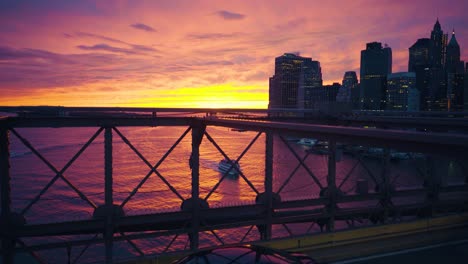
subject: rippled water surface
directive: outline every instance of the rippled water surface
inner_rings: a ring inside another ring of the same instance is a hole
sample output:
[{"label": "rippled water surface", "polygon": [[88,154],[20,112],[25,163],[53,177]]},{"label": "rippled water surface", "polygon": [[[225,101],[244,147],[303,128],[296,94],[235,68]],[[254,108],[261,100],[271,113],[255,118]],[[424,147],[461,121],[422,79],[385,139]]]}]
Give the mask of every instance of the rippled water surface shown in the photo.
[{"label": "rippled water surface", "polygon": [[[147,164],[114,132],[113,137],[113,178],[114,204],[120,204],[126,200],[140,182],[149,175],[146,181],[134,196],[129,199],[124,208],[126,215],[134,215],[179,210],[182,201],[179,195],[185,199],[190,197],[191,189],[191,170],[189,166],[189,158],[192,150],[190,131],[156,169],[159,173],[178,194],[174,193],[160,177],[151,171]],[[25,212],[27,223],[44,223],[88,219],[92,217],[94,209],[59,177],[34,204],[29,205],[57,174],[43,162],[15,136],[11,133],[11,165],[13,210],[17,212]],[[17,129],[20,135],[27,139],[59,172],[85,144],[98,129],[94,128],[44,128],[42,129]],[[274,162],[273,183],[275,192],[281,190],[280,195],[283,200],[291,200],[318,197],[320,189],[306,170],[299,163],[295,156],[278,137],[274,137]],[[87,149],[63,173],[64,177],[93,203],[101,206],[104,202],[104,141],[102,132]],[[156,165],[187,128],[183,127],[134,127],[118,129],[152,166]],[[255,202],[256,193],[243,178],[227,177],[207,199],[210,207],[250,204]],[[216,168],[223,156],[205,136],[200,147],[200,196],[205,199],[222,177]],[[264,192],[265,138],[262,134],[240,161],[241,170],[258,192]],[[208,127],[207,131],[224,152],[232,159],[236,159],[244,150],[258,132],[238,132],[222,127]],[[417,172],[417,166],[409,161],[389,163],[390,168],[387,172],[395,185],[399,187],[422,185],[423,180]],[[356,179],[368,179],[371,190],[374,185],[368,172],[379,178],[382,173],[382,162],[378,160],[368,160],[365,166],[356,166],[346,183],[342,184],[341,190],[349,193],[354,192]],[[309,170],[326,187],[328,155],[310,154],[305,161]],[[337,163],[337,185],[341,185],[342,181],[356,164],[357,160],[353,156],[343,154]],[[150,240],[141,240],[134,242],[146,253],[158,253],[157,246],[168,242],[170,237]],[[226,240],[239,241],[244,235],[248,228],[240,228],[240,232],[220,232],[219,235]],[[288,142],[300,159],[305,157],[307,147]],[[137,254],[126,242],[118,242],[115,247],[117,252],[120,248],[129,253],[123,256]],[[174,244],[175,248],[183,249],[187,244],[187,238],[178,238]],[[288,232],[299,233],[304,232],[305,225],[291,226]],[[212,234],[201,234],[201,241],[208,243],[216,240]],[[103,248],[98,245],[82,260],[89,260]],[[258,233],[254,229],[247,239],[257,240]],[[281,226],[274,231],[280,236],[286,232]],[[51,262],[62,260],[51,258]],[[77,255],[80,249],[72,252]],[[62,240],[67,238],[56,238]]]}]

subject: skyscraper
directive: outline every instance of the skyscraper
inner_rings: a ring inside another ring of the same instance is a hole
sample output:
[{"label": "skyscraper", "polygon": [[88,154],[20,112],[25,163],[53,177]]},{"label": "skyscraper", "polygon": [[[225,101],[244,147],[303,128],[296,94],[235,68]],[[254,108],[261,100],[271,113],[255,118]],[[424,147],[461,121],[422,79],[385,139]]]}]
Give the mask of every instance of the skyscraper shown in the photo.
[{"label": "skyscraper", "polygon": [[326,100],[329,102],[336,102],[338,93],[341,87],[342,86],[338,83],[335,82],[331,85],[327,85],[323,86],[326,96]]},{"label": "skyscraper", "polygon": [[447,93],[447,75],[445,69],[446,63],[446,57],[447,35],[443,33],[438,18],[431,32],[431,48],[430,50],[431,66],[429,73],[428,93],[425,98],[425,110],[432,111],[446,111],[448,106]]},{"label": "skyscraper", "polygon": [[358,81],[357,77],[356,72],[352,71],[346,71],[343,78],[342,85],[338,92],[337,99],[336,97],[337,102],[345,102],[349,103],[351,102],[358,101],[359,99]]},{"label": "skyscraper", "polygon": [[460,68],[460,47],[456,39],[455,35],[455,31],[453,30],[451,38],[446,48],[446,69],[447,73],[463,73]]},{"label": "skyscraper", "polygon": [[462,111],[464,108],[464,99],[465,89],[464,84],[466,81],[465,74],[461,73],[448,73],[447,82],[448,109],[450,111]]},{"label": "skyscraper", "polygon": [[464,111],[468,111],[468,63],[466,63],[466,66],[464,70],[465,70],[464,75],[464,94],[463,98],[464,106]]},{"label": "skyscraper", "polygon": [[432,31],[431,32],[431,64],[433,68],[443,68],[445,65],[445,60],[447,41],[447,35],[442,32],[441,26],[438,20],[438,18],[435,24]]},{"label": "skyscraper", "polygon": [[366,50],[361,51],[360,77],[361,83],[361,89],[360,98],[362,109],[367,110],[383,110],[385,106],[385,99],[386,81],[387,75],[392,72],[392,52],[390,47],[386,46],[383,49],[381,43],[377,42],[370,43],[367,43]]},{"label": "skyscraper", "polygon": [[431,43],[431,39],[425,38],[421,38],[416,41],[409,49],[409,55],[408,72],[414,72],[416,75],[416,87],[420,94],[420,102],[421,110],[424,110],[428,108],[426,104],[428,100],[429,94],[429,85],[431,73],[431,58],[430,53],[432,45]]},{"label": "skyscraper", "polygon": [[409,49],[409,55],[408,72],[416,72],[420,69],[429,68],[431,65],[430,51],[431,49],[431,40],[427,38],[421,38],[416,41]]},{"label": "skyscraper", "polygon": [[460,60],[460,47],[456,39],[455,35],[455,31],[453,29],[451,38],[446,48],[446,63],[445,67],[447,76],[447,90],[448,106],[448,110],[453,111],[462,111],[464,107],[464,84],[465,80],[463,64]]},{"label": "skyscraper", "polygon": [[401,72],[397,73],[393,73],[388,75],[387,80],[387,89],[386,110],[409,111],[419,111],[419,92],[416,88],[416,74],[413,72]]},{"label": "skyscraper", "polygon": [[316,94],[317,87],[321,88],[322,84],[322,76],[319,62],[306,57],[302,57],[297,54],[286,53],[283,55],[275,58],[275,74],[270,78],[269,85],[269,109],[276,108],[296,108],[301,109],[313,107],[312,102],[313,99]]},{"label": "skyscraper", "polygon": [[325,96],[326,96],[323,90],[323,83],[320,62],[311,60],[313,61],[309,64],[311,69],[307,78],[311,78],[306,82],[310,83],[304,91],[305,109],[315,108],[316,102],[320,102],[324,100]]}]

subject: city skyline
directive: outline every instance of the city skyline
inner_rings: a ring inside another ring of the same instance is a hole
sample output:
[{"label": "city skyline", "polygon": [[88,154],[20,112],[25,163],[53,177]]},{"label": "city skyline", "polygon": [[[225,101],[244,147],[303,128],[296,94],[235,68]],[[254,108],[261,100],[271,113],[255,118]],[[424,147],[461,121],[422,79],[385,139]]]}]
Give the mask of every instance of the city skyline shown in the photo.
[{"label": "city skyline", "polygon": [[375,41],[391,46],[393,54],[393,72],[406,71],[408,66],[408,49],[420,38],[427,38],[438,17],[443,31],[449,33],[454,29],[461,48],[461,60],[468,60],[468,19],[464,13],[468,8],[468,3],[461,1],[415,1],[411,3],[400,1],[383,1],[378,7],[369,5],[370,1],[347,3],[340,1],[330,1],[319,6],[313,1],[296,1],[292,3],[277,1],[230,2],[190,1],[160,1],[156,2],[131,1],[81,1],[77,2],[45,1],[40,4],[29,1],[6,1],[0,3],[0,73],[1,105],[128,106],[177,107],[231,107],[266,108],[268,103],[268,79],[274,72],[274,58],[286,52],[296,52],[321,62],[324,84],[340,82],[346,70],[359,72],[360,52],[367,43]]}]

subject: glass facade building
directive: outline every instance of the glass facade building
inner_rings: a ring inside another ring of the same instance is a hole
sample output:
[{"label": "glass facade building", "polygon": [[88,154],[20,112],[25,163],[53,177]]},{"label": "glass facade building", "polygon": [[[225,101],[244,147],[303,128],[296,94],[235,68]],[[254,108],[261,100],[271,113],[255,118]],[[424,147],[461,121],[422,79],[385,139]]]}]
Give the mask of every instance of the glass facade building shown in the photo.
[{"label": "glass facade building", "polygon": [[387,75],[392,72],[392,53],[391,48],[387,46],[383,47],[380,42],[373,42],[371,43],[367,43],[366,50],[362,50],[361,53],[360,74],[361,86],[360,101],[361,109],[366,110],[381,110],[385,109],[385,101],[386,81]]},{"label": "glass facade building", "polygon": [[319,61],[314,61],[310,58],[302,57],[297,54],[289,53],[285,53],[284,55],[280,56],[275,59],[275,74],[269,79],[269,109],[282,108],[308,109],[313,108],[313,102],[316,100],[323,100],[325,95],[323,94],[322,87],[322,77],[320,65]]},{"label": "glass facade building", "polygon": [[337,102],[341,102],[352,103],[359,100],[359,89],[357,76],[355,71],[349,71],[345,72],[342,83],[342,85],[339,90],[336,99]]},{"label": "glass facade building", "polygon": [[419,111],[419,92],[416,88],[416,77],[415,73],[411,72],[401,72],[387,75],[387,91],[386,106],[386,110],[407,111]]}]

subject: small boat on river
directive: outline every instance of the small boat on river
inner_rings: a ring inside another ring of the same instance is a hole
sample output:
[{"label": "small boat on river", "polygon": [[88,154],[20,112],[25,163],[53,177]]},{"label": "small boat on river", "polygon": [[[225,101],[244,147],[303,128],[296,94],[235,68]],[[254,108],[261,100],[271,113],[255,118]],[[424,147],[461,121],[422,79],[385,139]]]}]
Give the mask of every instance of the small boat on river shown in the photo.
[{"label": "small boat on river", "polygon": [[228,176],[238,176],[240,170],[240,166],[239,163],[234,160],[230,160],[224,159],[219,162],[218,169],[222,174],[225,174],[226,172],[230,175]]},{"label": "small boat on river", "polygon": [[297,143],[297,144],[307,146],[315,146],[318,141],[317,139],[307,138],[301,138]]}]

